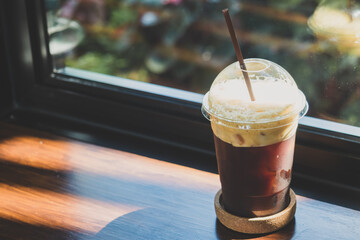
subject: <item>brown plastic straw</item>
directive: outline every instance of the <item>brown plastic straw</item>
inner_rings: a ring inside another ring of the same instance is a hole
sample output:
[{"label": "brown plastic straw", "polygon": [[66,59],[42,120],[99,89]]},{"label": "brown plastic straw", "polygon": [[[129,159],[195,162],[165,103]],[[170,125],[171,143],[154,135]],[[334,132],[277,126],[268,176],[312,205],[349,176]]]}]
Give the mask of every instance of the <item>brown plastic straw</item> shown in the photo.
[{"label": "brown plastic straw", "polygon": [[348,0],[347,3],[347,11],[351,21],[353,21],[353,17],[351,13],[351,11],[354,5],[354,1],[352,0]]},{"label": "brown plastic straw", "polygon": [[239,62],[240,66],[243,71],[242,72],[244,76],[246,84],[251,100],[251,101],[255,101],[255,97],[253,93],[251,84],[247,71],[246,65],[245,65],[242,53],[236,37],[232,23],[228,10],[229,9],[227,9],[222,10],[222,11],[224,15],[227,25],[231,38],[234,48],[236,53],[237,59]]}]

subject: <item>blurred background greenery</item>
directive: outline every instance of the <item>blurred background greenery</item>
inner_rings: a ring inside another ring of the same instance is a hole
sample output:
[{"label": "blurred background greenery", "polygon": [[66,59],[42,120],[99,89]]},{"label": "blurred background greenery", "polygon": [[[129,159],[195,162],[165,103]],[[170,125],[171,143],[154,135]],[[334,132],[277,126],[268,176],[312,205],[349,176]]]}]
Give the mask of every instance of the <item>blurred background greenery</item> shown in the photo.
[{"label": "blurred background greenery", "polygon": [[[245,58],[264,58],[280,64],[293,76],[299,87],[306,94],[310,107],[309,115],[334,121],[360,126],[360,41],[356,40],[350,47],[338,45],[341,39],[328,38],[316,33],[316,29],[309,27],[308,21],[315,11],[331,1],[306,0],[143,0],[47,0],[46,4],[50,37],[50,49],[53,55],[56,70],[60,71],[66,66],[125,78],[168,86],[200,93],[205,93],[218,73],[226,66],[236,60],[233,48],[221,10],[225,8],[229,8]],[[353,9],[355,14],[358,6],[350,0],[347,4],[337,8]],[[360,14],[354,16],[360,18]]]}]

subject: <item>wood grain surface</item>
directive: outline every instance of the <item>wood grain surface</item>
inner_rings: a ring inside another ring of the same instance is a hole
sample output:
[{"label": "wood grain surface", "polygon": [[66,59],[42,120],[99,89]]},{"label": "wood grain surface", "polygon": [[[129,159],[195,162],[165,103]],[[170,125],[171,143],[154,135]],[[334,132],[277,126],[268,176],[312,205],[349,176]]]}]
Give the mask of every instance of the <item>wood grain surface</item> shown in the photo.
[{"label": "wood grain surface", "polygon": [[156,239],[221,239],[319,239],[360,239],[360,212],[342,207],[300,196],[297,196],[298,205],[295,219],[283,229],[275,233],[263,235],[249,235],[237,233],[227,229],[216,220],[213,202],[214,197],[220,186],[218,175],[179,165],[130,153],[84,143],[0,122],[0,239]]}]

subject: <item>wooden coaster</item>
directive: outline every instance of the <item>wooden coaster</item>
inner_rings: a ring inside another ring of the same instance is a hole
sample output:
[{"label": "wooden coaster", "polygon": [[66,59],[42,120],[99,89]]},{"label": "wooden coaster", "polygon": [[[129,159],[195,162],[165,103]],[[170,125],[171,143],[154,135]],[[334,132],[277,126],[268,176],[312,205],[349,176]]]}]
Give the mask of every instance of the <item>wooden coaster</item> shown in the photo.
[{"label": "wooden coaster", "polygon": [[256,217],[250,218],[240,217],[227,212],[223,207],[221,202],[221,198],[222,190],[220,189],[217,193],[215,197],[215,209],[217,217],[222,224],[228,228],[235,231],[243,233],[254,234],[260,234],[273,232],[283,227],[289,223],[293,218],[295,214],[296,208],[296,195],[291,188],[289,192],[290,196],[290,202],[287,208],[280,212],[269,216],[261,217]]}]

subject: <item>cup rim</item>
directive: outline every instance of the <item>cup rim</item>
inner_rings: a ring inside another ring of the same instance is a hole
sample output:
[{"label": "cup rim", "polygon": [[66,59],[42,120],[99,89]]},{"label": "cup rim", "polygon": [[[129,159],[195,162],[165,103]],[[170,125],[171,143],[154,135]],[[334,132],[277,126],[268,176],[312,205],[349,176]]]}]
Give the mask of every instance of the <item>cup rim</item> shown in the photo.
[{"label": "cup rim", "polygon": [[[233,119],[230,119],[215,115],[217,114],[213,112],[209,109],[208,101],[208,97],[209,93],[208,91],[204,96],[202,104],[201,111],[204,117],[211,122],[214,121],[214,120],[215,119],[210,117],[213,116],[220,121],[219,122],[219,123],[225,126],[233,128],[248,130],[262,130],[259,128],[254,128],[250,127],[259,124],[269,124],[281,121],[292,116],[298,115],[297,116],[297,120],[301,119],[308,112],[309,106],[308,102],[307,102],[304,94],[299,89],[299,94],[303,95],[302,96],[302,100],[304,101],[304,106],[300,109],[295,110],[285,115],[274,120],[252,121],[237,121]],[[266,128],[261,128],[264,129],[275,128],[285,126],[293,123],[293,121],[289,121],[291,122],[284,124],[270,127]],[[237,127],[232,126],[236,123]]]}]

